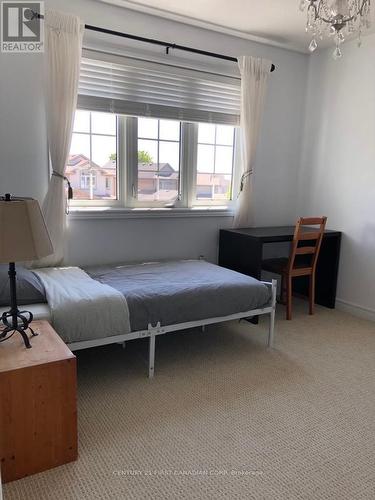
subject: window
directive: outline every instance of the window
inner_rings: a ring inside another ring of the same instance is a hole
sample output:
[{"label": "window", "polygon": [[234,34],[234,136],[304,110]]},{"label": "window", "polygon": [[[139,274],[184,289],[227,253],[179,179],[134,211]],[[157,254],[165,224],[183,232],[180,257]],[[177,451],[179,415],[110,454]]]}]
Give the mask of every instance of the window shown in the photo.
[{"label": "window", "polygon": [[88,172],[82,171],[81,174],[81,181],[80,186],[82,190],[88,190],[92,189],[95,190],[96,188],[96,171],[90,169]]},{"label": "window", "polygon": [[205,124],[199,124],[198,129],[198,149],[197,160],[196,183],[196,200],[215,200],[228,201],[231,199],[234,158],[234,143],[235,131],[234,127],[221,125]]},{"label": "window", "polygon": [[[83,110],[76,110],[70,152],[66,169],[66,174],[72,186],[75,200],[96,202],[102,200],[118,200],[117,185],[118,170],[117,165],[117,119],[116,115],[109,113],[94,112]],[[113,188],[109,189],[112,184]]]},{"label": "window", "polygon": [[228,206],[232,199],[234,168],[236,161],[236,130],[235,126],[186,122],[177,120],[127,116],[79,109],[76,114],[71,150],[66,173],[73,188],[75,205],[114,205],[128,207],[182,207],[212,205]]}]

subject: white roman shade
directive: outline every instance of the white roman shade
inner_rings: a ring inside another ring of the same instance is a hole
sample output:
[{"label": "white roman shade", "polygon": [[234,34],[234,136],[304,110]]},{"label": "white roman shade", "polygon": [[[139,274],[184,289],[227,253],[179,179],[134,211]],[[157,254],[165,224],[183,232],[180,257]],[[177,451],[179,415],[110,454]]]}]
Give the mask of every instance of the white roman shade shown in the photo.
[{"label": "white roman shade", "polygon": [[90,57],[82,57],[79,87],[78,108],[88,110],[110,112],[135,116],[142,116],[198,122],[211,122],[219,124],[239,125],[240,111],[240,79],[193,69],[184,68],[126,57],[114,56],[90,51]]}]

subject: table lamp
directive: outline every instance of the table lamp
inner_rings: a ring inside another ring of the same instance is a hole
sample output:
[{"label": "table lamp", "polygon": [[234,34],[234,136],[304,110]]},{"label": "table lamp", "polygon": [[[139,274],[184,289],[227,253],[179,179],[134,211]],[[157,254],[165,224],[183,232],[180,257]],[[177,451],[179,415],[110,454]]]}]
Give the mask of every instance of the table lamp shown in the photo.
[{"label": "table lamp", "polygon": [[20,333],[27,348],[32,348],[26,331],[30,330],[32,336],[37,334],[29,327],[33,319],[32,313],[28,311],[19,311],[17,303],[15,262],[22,262],[36,260],[53,253],[53,248],[45,222],[38,202],[31,198],[18,198],[7,194],[0,198],[0,263],[9,263],[10,297],[10,310],[2,314],[0,321],[4,326],[0,331],[0,342],[7,340],[16,332]]}]

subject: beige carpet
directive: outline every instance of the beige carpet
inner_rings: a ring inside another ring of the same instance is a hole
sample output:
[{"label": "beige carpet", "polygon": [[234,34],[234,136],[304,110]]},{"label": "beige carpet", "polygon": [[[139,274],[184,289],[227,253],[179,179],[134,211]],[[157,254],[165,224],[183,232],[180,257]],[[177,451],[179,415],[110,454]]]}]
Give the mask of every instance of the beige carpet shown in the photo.
[{"label": "beige carpet", "polygon": [[281,314],[277,323],[276,349],[270,352],[264,348],[266,321],[259,327],[245,323],[210,327],[206,333],[197,331],[169,335],[157,339],[156,379],[149,381],[146,377],[147,341],[130,341],[124,351],[119,345],[89,350],[79,353],[79,460],[75,463],[5,485],[5,500],[18,499],[198,499],[375,499],[375,324],[335,311],[318,307],[315,317],[308,317],[306,303],[297,303],[294,320],[287,323]]}]

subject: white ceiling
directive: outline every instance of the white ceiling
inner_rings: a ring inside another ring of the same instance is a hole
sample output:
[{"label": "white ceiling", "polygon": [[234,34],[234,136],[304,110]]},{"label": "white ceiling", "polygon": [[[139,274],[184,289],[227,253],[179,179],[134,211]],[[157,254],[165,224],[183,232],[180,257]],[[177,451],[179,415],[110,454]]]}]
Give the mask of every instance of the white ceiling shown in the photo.
[{"label": "white ceiling", "polygon": [[[299,0],[179,0],[99,0],[101,1],[152,14],[199,26],[245,38],[272,44],[299,51],[306,52],[310,40],[305,31],[306,14],[299,11]],[[319,46],[326,46],[332,44],[331,40],[324,40]]]}]

